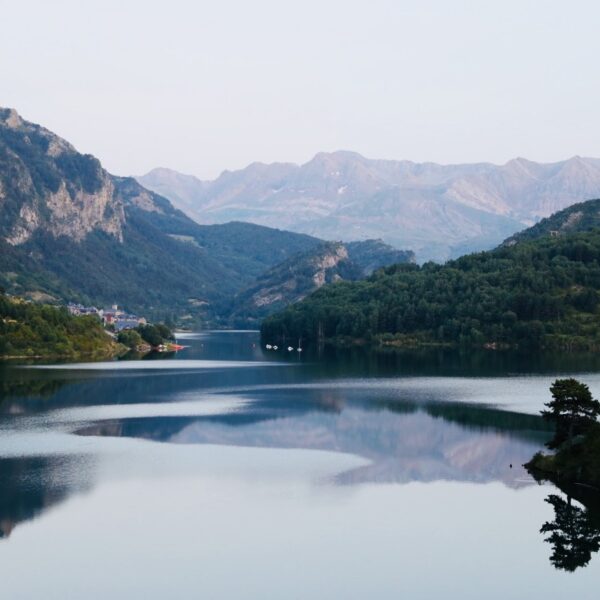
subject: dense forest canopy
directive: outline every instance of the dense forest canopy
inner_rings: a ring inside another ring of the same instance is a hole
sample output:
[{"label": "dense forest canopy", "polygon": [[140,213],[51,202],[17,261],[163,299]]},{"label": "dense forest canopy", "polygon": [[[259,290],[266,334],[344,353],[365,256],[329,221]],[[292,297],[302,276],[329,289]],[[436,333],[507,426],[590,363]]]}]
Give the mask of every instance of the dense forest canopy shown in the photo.
[{"label": "dense forest canopy", "polygon": [[8,297],[0,292],[0,356],[66,356],[87,355],[110,356],[117,350],[117,345],[105,332],[99,319],[94,316],[71,316],[66,308],[30,303],[21,299]]},{"label": "dense forest canopy", "polygon": [[478,345],[492,344],[525,347],[561,347],[588,349],[600,349],[600,321],[598,313],[600,282],[600,228],[576,233],[553,235],[507,244],[493,251],[468,255],[442,265],[432,263],[396,265],[377,271],[367,280],[356,282],[340,282],[322,288],[301,302],[265,320],[261,331],[268,340],[286,337],[316,341],[329,339],[378,340],[390,343],[432,343]]}]

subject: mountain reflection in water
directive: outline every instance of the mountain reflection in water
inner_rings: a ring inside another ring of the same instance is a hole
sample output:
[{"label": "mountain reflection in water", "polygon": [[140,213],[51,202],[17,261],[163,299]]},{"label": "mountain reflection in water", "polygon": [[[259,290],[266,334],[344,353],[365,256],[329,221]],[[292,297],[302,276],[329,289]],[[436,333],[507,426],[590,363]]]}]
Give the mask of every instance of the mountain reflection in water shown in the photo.
[{"label": "mountain reflection in water", "polygon": [[269,394],[249,394],[248,403],[238,410],[225,414],[196,417],[142,417],[101,422],[81,428],[78,432],[87,435],[127,436],[173,443],[295,448],[341,452],[360,456],[369,460],[369,465],[338,476],[337,481],[345,483],[428,481],[443,480],[484,482],[502,481],[511,487],[533,482],[521,466],[540,448],[547,436],[544,422],[536,416],[512,413],[466,404],[389,402],[370,398],[369,394],[326,390],[282,390],[269,389]]}]

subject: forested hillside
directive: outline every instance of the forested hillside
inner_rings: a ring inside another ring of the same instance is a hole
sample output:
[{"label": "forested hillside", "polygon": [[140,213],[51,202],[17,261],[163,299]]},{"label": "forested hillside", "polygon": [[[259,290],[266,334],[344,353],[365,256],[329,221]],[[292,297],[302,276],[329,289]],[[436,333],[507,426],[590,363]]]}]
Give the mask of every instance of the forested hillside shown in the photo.
[{"label": "forested hillside", "polygon": [[119,351],[119,346],[104,330],[99,320],[93,316],[83,316],[77,317],[69,315],[65,308],[33,304],[17,298],[12,298],[0,293],[0,357],[42,357],[46,356],[59,357],[85,356],[90,357],[110,357]]},{"label": "forested hillside", "polygon": [[342,282],[322,288],[301,302],[269,318],[263,323],[262,334],[269,340],[287,336],[312,340],[375,340],[398,344],[450,344],[531,347],[548,347],[600,349],[600,317],[598,310],[600,283],[600,229],[576,233],[545,236],[530,240],[523,236],[519,242],[503,246],[493,251],[469,255],[443,265],[428,263],[420,267],[415,265],[399,265],[378,271],[366,281]]},{"label": "forested hillside", "polygon": [[595,228],[600,228],[600,199],[596,199],[574,204],[563,210],[557,212],[548,217],[543,219],[535,225],[508,238],[503,245],[512,245],[516,242],[535,239],[546,236],[553,236],[557,237],[577,232],[589,231]]}]

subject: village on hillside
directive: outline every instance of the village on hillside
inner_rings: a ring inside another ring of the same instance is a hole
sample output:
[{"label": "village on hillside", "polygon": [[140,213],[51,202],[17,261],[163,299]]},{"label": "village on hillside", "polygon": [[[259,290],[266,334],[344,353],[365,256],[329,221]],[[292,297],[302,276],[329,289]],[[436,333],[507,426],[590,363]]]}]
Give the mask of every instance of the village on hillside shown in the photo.
[{"label": "village on hillside", "polygon": [[161,323],[152,324],[147,321],[145,317],[138,316],[119,309],[118,305],[114,304],[107,308],[100,309],[94,306],[87,306],[76,303],[67,303],[67,309],[72,316],[95,316],[101,321],[107,333],[121,344],[138,353],[146,353],[151,351],[164,352],[177,352],[185,347],[175,343],[173,332],[165,325]]},{"label": "village on hillside", "polygon": [[128,329],[134,329],[139,326],[147,324],[147,320],[143,317],[127,313],[119,309],[117,303],[108,308],[100,309],[94,306],[86,306],[76,303],[70,303],[66,306],[70,314],[75,316],[90,315],[95,315],[100,319],[105,327],[112,329],[116,332],[122,331]]}]

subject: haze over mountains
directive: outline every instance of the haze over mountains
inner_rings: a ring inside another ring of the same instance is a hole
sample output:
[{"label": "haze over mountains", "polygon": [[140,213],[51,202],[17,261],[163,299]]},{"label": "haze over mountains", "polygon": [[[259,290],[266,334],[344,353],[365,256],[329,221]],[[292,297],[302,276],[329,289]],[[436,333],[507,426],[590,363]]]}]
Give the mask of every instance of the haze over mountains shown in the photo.
[{"label": "haze over mountains", "polygon": [[232,220],[240,220],[309,234],[325,239],[359,240],[378,237],[397,247],[414,250],[419,260],[442,260],[472,251],[492,248],[514,233],[571,204],[600,196],[600,159],[575,157],[560,162],[544,164],[518,158],[500,166],[488,163],[452,165],[385,160],[372,160],[352,152],[341,151],[332,153],[320,153],[303,165],[287,163],[262,164],[254,163],[239,171],[226,171],[214,181],[205,181],[164,168],[155,169],[137,179],[145,186],[169,198],[175,206],[200,223],[220,223]]}]

